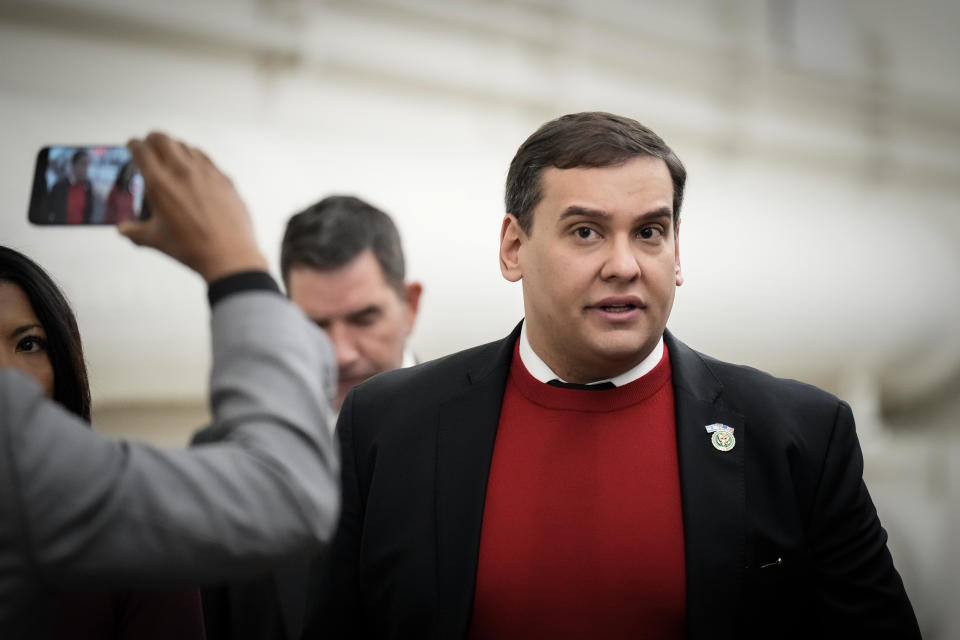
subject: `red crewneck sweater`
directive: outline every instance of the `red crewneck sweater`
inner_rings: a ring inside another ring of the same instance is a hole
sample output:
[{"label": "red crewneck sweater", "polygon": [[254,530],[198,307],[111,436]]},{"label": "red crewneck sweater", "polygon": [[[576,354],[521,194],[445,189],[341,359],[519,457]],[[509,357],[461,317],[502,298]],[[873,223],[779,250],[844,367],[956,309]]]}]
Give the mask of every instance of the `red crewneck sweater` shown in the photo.
[{"label": "red crewneck sweater", "polygon": [[685,559],[671,370],[667,352],[652,371],[632,383],[608,390],[563,389],[538,382],[525,368],[515,348],[502,407],[485,502],[470,638],[683,638],[685,608]]}]

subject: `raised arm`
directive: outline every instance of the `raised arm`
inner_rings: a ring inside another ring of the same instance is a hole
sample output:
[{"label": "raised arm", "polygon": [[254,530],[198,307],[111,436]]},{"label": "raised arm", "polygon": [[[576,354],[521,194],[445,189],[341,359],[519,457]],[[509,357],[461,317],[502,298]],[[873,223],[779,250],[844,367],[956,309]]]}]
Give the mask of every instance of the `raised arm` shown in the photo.
[{"label": "raised arm", "polygon": [[211,379],[212,426],[206,444],[187,450],[164,450],[144,444],[111,440],[85,428],[83,422],[43,397],[38,387],[16,371],[0,370],[0,538],[6,541],[0,549],[0,592],[13,594],[10,600],[28,602],[42,592],[69,587],[109,587],[206,583],[253,575],[294,556],[314,554],[333,533],[339,508],[339,464],[326,422],[335,378],[332,350],[325,336],[283,297],[267,273],[244,206],[229,180],[200,151],[154,133],[144,141],[131,141],[131,148],[143,173],[154,214],[148,222],[124,224],[120,231],[139,244],[153,246],[193,268],[211,284],[213,359]]}]

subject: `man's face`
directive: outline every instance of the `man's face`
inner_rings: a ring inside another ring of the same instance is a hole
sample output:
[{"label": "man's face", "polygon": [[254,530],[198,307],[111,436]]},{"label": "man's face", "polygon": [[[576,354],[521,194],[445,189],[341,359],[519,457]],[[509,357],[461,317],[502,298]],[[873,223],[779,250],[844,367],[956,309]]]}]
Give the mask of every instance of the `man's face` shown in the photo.
[{"label": "man's face", "polygon": [[652,351],[662,334],[671,310],[676,286],[682,284],[677,236],[672,217],[673,186],[666,163],[658,158],[640,156],[620,166],[602,168],[546,169],[541,176],[542,201],[534,208],[531,234],[524,234],[513,215],[507,215],[502,226],[500,259],[503,276],[511,281],[522,280],[527,333],[533,350],[564,380],[584,383],[617,375],[631,369]]},{"label": "man's face", "polygon": [[404,346],[415,322],[421,288],[418,283],[406,284],[403,296],[387,283],[373,252],[367,249],[341,268],[322,271],[303,266],[292,268],[289,275],[289,294],[292,301],[296,304],[327,333],[334,345],[339,372],[338,393],[336,405],[339,410],[348,391],[357,384],[377,373],[398,368],[402,365]]},{"label": "man's face", "polygon": [[89,165],[89,158],[86,156],[80,156],[72,165],[72,170],[74,181],[82,181],[86,179]]}]

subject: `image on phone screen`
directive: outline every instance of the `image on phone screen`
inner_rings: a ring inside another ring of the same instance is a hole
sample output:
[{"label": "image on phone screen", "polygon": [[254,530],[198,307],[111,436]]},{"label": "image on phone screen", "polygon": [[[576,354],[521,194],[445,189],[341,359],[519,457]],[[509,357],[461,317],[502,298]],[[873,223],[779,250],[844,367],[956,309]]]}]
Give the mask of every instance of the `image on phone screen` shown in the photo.
[{"label": "image on phone screen", "polygon": [[148,212],[144,200],[144,182],[126,146],[91,145],[87,146],[46,146],[38,153],[28,218],[32,223],[42,225],[106,225],[147,218]]}]

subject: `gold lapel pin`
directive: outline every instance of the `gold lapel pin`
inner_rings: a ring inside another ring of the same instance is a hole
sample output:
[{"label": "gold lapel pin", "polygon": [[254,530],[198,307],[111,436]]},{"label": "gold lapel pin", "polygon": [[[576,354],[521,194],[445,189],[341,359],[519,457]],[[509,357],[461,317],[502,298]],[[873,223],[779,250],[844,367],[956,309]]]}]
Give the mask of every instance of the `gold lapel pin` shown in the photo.
[{"label": "gold lapel pin", "polygon": [[734,429],[726,425],[719,423],[714,423],[705,427],[707,433],[712,434],[711,439],[712,445],[718,450],[724,452],[730,451],[735,447],[736,443],[734,435]]}]

